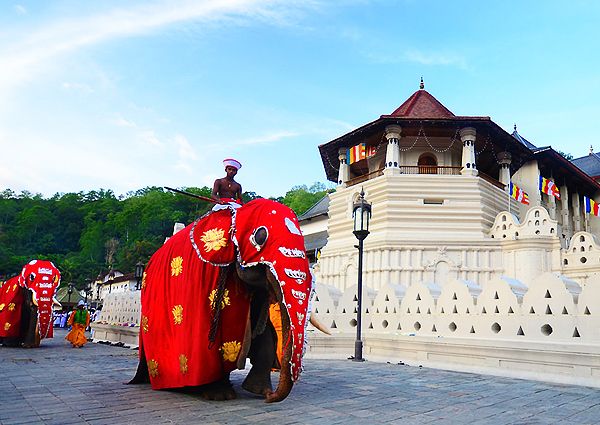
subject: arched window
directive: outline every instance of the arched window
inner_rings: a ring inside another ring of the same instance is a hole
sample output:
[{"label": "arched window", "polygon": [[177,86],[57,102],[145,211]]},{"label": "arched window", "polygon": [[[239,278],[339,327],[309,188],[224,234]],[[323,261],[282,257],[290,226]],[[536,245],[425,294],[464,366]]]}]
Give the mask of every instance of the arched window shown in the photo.
[{"label": "arched window", "polygon": [[418,162],[419,174],[437,174],[437,159],[433,154],[429,153],[424,153],[419,157]]}]

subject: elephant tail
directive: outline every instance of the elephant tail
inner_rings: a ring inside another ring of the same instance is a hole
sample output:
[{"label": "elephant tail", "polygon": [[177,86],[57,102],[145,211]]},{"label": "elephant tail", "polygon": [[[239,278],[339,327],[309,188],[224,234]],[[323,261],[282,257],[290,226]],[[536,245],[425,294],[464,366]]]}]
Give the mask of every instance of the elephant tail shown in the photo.
[{"label": "elephant tail", "polygon": [[150,383],[149,375],[144,349],[143,351],[143,346],[140,346],[140,354],[139,361],[135,376],[126,384],[137,384]]}]

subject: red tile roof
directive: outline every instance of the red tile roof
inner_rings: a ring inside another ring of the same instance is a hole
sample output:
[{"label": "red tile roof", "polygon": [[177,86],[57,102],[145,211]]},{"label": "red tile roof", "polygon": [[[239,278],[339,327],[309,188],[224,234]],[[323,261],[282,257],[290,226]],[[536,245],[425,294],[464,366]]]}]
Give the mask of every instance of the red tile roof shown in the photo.
[{"label": "red tile roof", "polygon": [[420,89],[414,93],[399,107],[388,116],[410,118],[451,118],[456,116],[434,97],[424,89]]}]

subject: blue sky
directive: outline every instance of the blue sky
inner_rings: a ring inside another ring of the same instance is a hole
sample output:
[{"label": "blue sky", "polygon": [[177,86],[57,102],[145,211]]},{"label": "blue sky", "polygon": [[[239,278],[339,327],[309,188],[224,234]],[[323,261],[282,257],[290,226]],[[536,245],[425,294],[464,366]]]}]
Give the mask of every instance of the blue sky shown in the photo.
[{"label": "blue sky", "polygon": [[595,129],[600,115],[600,1],[416,1],[320,0],[100,1],[0,1],[0,189],[24,190],[45,195],[103,188],[121,194],[148,186],[211,186],[215,178],[223,176],[222,158],[233,157],[244,163],[237,179],[245,189],[266,196],[282,195],[294,185],[326,181],[317,146],[394,110],[417,89],[423,75],[427,90],[456,114],[489,116],[508,132],[516,122],[519,132],[539,147],[549,145],[578,157],[588,154],[590,144],[600,149]]}]

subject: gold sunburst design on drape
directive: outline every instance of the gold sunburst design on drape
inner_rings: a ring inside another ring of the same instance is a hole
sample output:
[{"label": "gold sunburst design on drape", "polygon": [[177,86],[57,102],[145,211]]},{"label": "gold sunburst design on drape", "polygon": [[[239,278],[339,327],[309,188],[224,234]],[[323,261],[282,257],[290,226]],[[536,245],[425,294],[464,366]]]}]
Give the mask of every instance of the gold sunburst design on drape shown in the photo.
[{"label": "gold sunburst design on drape", "polygon": [[3,303],[1,304],[0,305],[0,312],[3,311],[3,310],[5,306],[5,304]]},{"label": "gold sunburst design on drape", "polygon": [[152,359],[147,362],[148,369],[149,375],[154,378],[155,376],[156,378],[159,374],[158,366],[159,368],[159,366],[157,361],[153,359]]},{"label": "gold sunburst design on drape", "polygon": [[183,257],[179,256],[174,258],[171,261],[171,275],[176,277],[180,275],[183,271]]},{"label": "gold sunburst design on drape", "polygon": [[227,245],[227,240],[224,236],[224,230],[216,228],[204,232],[200,239],[204,244],[204,249],[206,252],[215,251],[219,250]]},{"label": "gold sunburst design on drape", "polygon": [[[225,289],[223,297],[221,304],[220,309],[224,309],[226,305],[230,305],[229,290]],[[214,303],[214,299],[216,295],[217,289],[215,289],[210,293],[209,298],[211,309],[213,309]]]},{"label": "gold sunburst design on drape", "polygon": [[12,325],[10,324],[12,323],[6,322],[5,321],[4,330],[7,331],[8,331]]},{"label": "gold sunburst design on drape", "polygon": [[225,342],[221,348],[224,361],[234,362],[237,358],[238,354],[241,348],[241,343],[236,341],[232,341],[230,342]]},{"label": "gold sunburst design on drape", "polygon": [[179,357],[179,361],[180,371],[182,374],[186,374],[188,370],[188,363],[187,365],[188,360],[186,356],[183,354],[182,353]]},{"label": "gold sunburst design on drape", "polygon": [[149,320],[147,316],[142,316],[141,319],[141,327],[144,332],[148,332],[148,330]]},{"label": "gold sunburst design on drape", "polygon": [[14,311],[16,306],[15,307],[15,303],[9,303],[8,306],[8,310],[10,311]]},{"label": "gold sunburst design on drape", "polygon": [[141,288],[144,289],[145,289],[147,281],[146,283],[146,280],[147,274],[148,273],[144,272],[142,278]]},{"label": "gold sunburst design on drape", "polygon": [[14,284],[13,287],[13,291],[15,291],[18,285],[16,284]]},{"label": "gold sunburst design on drape", "polygon": [[177,305],[173,307],[172,312],[174,320],[174,324],[178,325],[182,323],[183,319],[183,309],[182,305]]}]

